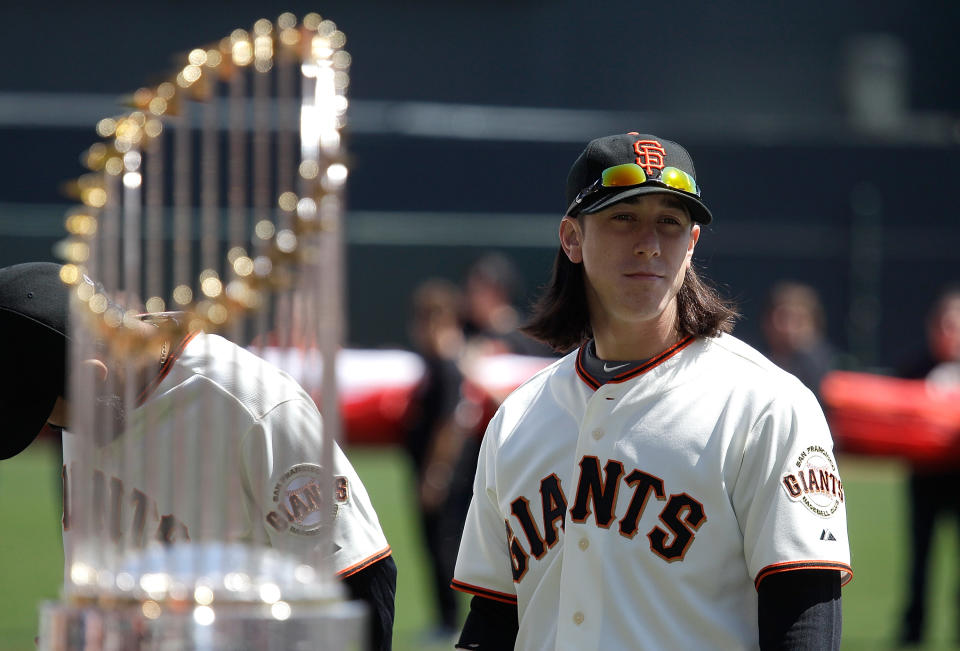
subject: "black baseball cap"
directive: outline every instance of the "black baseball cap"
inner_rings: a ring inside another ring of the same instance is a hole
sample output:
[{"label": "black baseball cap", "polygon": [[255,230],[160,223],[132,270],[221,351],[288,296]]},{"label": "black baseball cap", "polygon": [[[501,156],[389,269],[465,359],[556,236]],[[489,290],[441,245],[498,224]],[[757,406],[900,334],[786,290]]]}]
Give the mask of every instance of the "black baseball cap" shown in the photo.
[{"label": "black baseball cap", "polygon": [[636,163],[650,174],[654,174],[666,167],[674,167],[687,173],[695,182],[696,174],[692,159],[687,150],[675,142],[652,135],[633,132],[597,138],[589,143],[573,164],[568,175],[566,191],[568,214],[590,214],[631,197],[653,193],[667,193],[679,197],[687,206],[693,220],[703,224],[712,222],[712,214],[699,197],[694,194],[671,188],[653,179],[647,183],[619,188],[600,188],[583,198],[580,204],[575,205],[578,195],[597,181],[605,169],[628,163]]},{"label": "black baseball cap", "polygon": [[1,414],[5,423],[0,439],[0,459],[10,458],[25,449],[41,432],[58,397],[65,395],[67,325],[69,298],[69,289],[60,279],[61,264],[37,262],[14,265],[0,269],[0,331],[3,343],[7,382],[2,398],[5,404]]}]

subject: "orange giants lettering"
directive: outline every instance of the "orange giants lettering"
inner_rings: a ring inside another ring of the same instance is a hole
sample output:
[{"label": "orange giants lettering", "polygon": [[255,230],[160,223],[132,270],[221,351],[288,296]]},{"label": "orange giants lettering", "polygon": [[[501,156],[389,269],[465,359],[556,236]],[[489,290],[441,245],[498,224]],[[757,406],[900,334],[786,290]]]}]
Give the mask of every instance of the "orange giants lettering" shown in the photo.
[{"label": "orange giants lettering", "polygon": [[664,484],[661,479],[638,470],[634,470],[625,480],[628,485],[635,486],[634,493],[626,513],[620,523],[620,534],[632,539],[637,533],[639,519],[645,508],[651,492],[655,494],[658,500],[665,500]]},{"label": "orange giants lettering", "polygon": [[302,522],[307,515],[321,510],[322,498],[320,494],[320,487],[316,481],[311,481],[299,488],[288,491],[287,500],[289,504],[289,509],[286,504],[280,503],[289,521],[294,522]]},{"label": "orange giants lettering", "polygon": [[527,539],[530,552],[537,559],[542,558],[546,551],[546,547],[544,541],[539,532],[531,514],[529,501],[523,497],[518,497],[511,505],[511,512],[520,522]]},{"label": "orange giants lettering", "polygon": [[527,572],[528,566],[528,555],[513,532],[508,521],[505,521],[508,549],[510,554],[512,575],[514,582],[520,582]]},{"label": "orange giants lettering", "polygon": [[595,515],[595,520],[598,526],[608,529],[614,518],[619,482],[624,470],[622,463],[609,459],[604,469],[605,477],[601,484],[599,458],[592,456],[585,456],[580,463],[581,472],[574,503],[570,513],[572,521],[584,523],[591,512],[591,501]]},{"label": "orange giants lettering", "polygon": [[[667,497],[664,480],[636,468],[624,476],[624,465],[617,460],[608,460],[601,471],[598,457],[584,456],[579,463],[580,471],[570,516],[574,522],[586,523],[593,514],[594,525],[608,530],[616,518],[619,490],[621,481],[633,491],[618,524],[618,534],[632,540],[639,531],[639,523],[651,496],[664,503],[659,515],[660,526],[656,526],[647,533],[650,550],[666,562],[682,561],[707,517],[702,503],[684,491]],[[540,480],[540,511],[526,496],[519,496],[510,502],[510,512],[522,529],[525,541],[515,534],[508,518],[505,522],[508,548],[514,582],[520,582],[528,570],[531,556],[536,560],[541,560],[556,543],[564,526],[567,501],[558,475],[552,474]],[[787,490],[796,484],[795,490],[801,491],[795,477]]]},{"label": "orange giants lettering", "polygon": [[660,515],[660,519],[670,530],[674,539],[668,543],[669,534],[660,527],[656,527],[647,534],[650,542],[651,549],[661,557],[670,562],[682,560],[694,538],[694,533],[706,519],[702,504],[685,493],[677,495],[671,495],[670,499]]},{"label": "orange giants lettering", "polygon": [[557,523],[563,530],[567,503],[566,497],[563,492],[560,479],[556,474],[552,474],[542,480],[540,486],[544,532],[544,541],[548,547],[553,547],[559,538],[557,531]]}]

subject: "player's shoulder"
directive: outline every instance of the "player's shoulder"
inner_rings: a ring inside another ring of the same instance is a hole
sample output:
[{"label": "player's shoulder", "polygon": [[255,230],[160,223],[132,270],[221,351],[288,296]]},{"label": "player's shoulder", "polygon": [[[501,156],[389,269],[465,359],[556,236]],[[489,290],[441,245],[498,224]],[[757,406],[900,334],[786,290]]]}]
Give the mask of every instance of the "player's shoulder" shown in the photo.
[{"label": "player's shoulder", "polygon": [[529,413],[538,411],[546,407],[545,402],[556,403],[557,385],[566,386],[576,380],[575,364],[577,352],[576,350],[549,364],[532,375],[511,392],[502,402],[495,416],[496,420],[502,424],[515,423],[522,419]]},{"label": "player's shoulder", "polygon": [[705,352],[718,358],[723,359],[723,363],[732,363],[756,369],[760,372],[769,373],[778,371],[778,367],[757,349],[732,334],[722,333],[715,337],[706,337],[702,339],[705,346]]},{"label": "player's shoulder", "polygon": [[786,394],[804,393],[808,390],[796,377],[782,369],[756,349],[737,337],[725,333],[715,337],[701,339],[704,371],[721,375],[726,378],[728,384],[773,397]]},{"label": "player's shoulder", "polygon": [[198,376],[213,384],[258,418],[285,402],[303,401],[312,406],[312,401],[299,384],[287,373],[241,346],[219,335],[200,333],[189,342],[178,361],[186,373]]},{"label": "player's shoulder", "polygon": [[510,403],[511,405],[528,404],[539,394],[548,383],[562,380],[573,377],[576,373],[574,368],[577,352],[576,350],[549,364],[532,375],[511,392],[504,401],[504,404]]}]

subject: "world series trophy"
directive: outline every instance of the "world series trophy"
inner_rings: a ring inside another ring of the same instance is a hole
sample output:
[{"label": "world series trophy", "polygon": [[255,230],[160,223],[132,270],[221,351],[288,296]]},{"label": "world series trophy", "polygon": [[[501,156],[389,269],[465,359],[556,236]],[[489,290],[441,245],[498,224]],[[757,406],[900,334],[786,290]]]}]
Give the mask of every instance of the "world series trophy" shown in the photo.
[{"label": "world series trophy", "polygon": [[[61,280],[71,287],[68,396],[71,422],[64,434],[64,583],[61,600],[42,605],[38,646],[42,650],[281,649],[361,649],[364,643],[366,613],[361,603],[347,601],[330,563],[331,531],[342,489],[333,474],[334,444],[341,432],[334,361],[344,328],[342,213],[347,169],[342,137],[346,114],[349,60],[343,33],[321,16],[282,14],[275,22],[265,19],[210,46],[194,49],[174,77],[133,94],[130,112],[98,122],[99,141],[82,156],[90,171],[72,186],[81,203],[67,215]],[[279,376],[251,356],[271,345],[309,365],[322,359],[322,371],[304,375],[304,395],[318,396],[320,415],[304,411],[296,425],[310,435],[285,442],[279,425],[263,429]],[[274,483],[265,470],[292,447],[305,457]],[[190,375],[178,378],[175,357],[183,364],[189,350]]]}]

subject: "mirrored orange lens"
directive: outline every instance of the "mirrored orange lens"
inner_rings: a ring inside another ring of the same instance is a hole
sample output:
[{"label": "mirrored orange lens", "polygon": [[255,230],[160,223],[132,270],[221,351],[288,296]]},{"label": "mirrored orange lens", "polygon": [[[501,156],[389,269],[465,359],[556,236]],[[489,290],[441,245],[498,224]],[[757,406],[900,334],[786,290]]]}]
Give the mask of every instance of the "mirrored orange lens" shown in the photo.
[{"label": "mirrored orange lens", "polygon": [[637,185],[646,182],[648,179],[642,168],[637,165],[632,163],[619,165],[605,169],[601,176],[601,183],[603,187],[619,187]]}]

